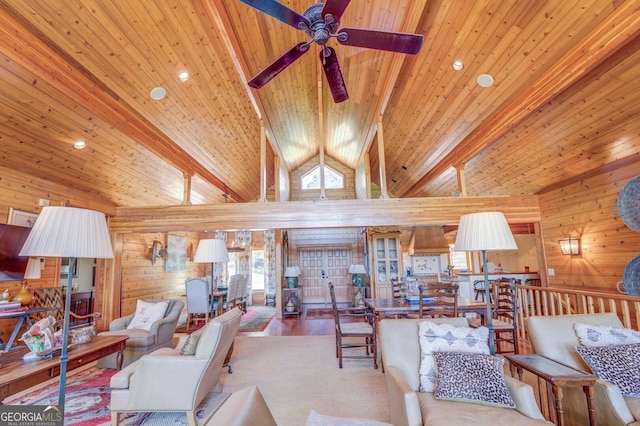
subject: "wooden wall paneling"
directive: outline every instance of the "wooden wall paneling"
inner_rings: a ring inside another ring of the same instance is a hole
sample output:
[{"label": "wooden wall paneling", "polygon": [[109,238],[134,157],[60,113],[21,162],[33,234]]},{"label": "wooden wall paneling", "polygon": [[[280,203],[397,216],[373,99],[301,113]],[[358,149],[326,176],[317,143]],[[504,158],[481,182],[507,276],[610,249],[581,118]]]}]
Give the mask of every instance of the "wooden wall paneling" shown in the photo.
[{"label": "wooden wall paneling", "polygon": [[[554,270],[554,275],[549,277],[549,286],[612,293],[616,293],[616,283],[621,280],[625,268],[628,262],[640,253],[640,234],[628,228],[620,217],[616,217],[610,209],[616,205],[618,195],[626,183],[638,175],[638,163],[609,172],[605,172],[539,195],[547,267]],[[558,241],[569,236],[581,238],[581,254],[577,256],[562,255],[560,251]]]}]

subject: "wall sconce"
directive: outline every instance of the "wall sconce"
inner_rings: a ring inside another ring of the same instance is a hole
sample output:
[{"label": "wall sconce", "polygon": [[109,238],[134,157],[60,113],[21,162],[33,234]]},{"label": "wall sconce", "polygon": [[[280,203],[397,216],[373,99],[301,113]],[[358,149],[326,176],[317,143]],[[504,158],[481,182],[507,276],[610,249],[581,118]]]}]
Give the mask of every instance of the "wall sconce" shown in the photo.
[{"label": "wall sconce", "polygon": [[567,239],[559,240],[560,249],[563,255],[580,255],[580,239],[576,238],[568,237]]}]

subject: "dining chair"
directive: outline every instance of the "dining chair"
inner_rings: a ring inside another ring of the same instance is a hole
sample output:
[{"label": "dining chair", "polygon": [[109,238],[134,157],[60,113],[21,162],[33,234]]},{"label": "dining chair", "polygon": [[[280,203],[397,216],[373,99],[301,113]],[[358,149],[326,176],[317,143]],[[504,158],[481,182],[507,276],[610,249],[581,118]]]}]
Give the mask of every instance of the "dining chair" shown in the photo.
[{"label": "dining chair", "polygon": [[207,280],[200,278],[192,278],[185,281],[187,306],[187,319],[186,330],[188,333],[192,320],[193,322],[204,321],[205,326],[209,319],[210,308],[209,299],[209,286]]},{"label": "dining chair", "polygon": [[[492,323],[492,327],[494,331],[494,344],[496,353],[519,353],[518,336],[519,329],[518,318],[518,292],[519,280],[500,279],[492,282],[492,289],[491,293],[492,301],[491,307]],[[469,319],[469,324],[473,327],[478,327],[484,325],[482,321],[477,318]]]},{"label": "dining chair", "polygon": [[419,318],[429,317],[433,318],[442,317],[458,317],[458,284],[448,283],[437,283],[439,284],[419,285],[420,296],[419,301]]},{"label": "dining chair", "polygon": [[[374,368],[378,369],[377,360],[377,348],[376,333],[374,325],[373,312],[364,311],[362,308],[352,307],[342,308],[338,310],[336,299],[334,286],[332,282],[328,282],[330,293],[335,323],[336,343],[336,356],[339,361],[339,368],[343,367],[343,359],[364,359],[373,358]],[[365,348],[365,355],[344,355],[343,349]],[[357,341],[358,338],[363,340]]]}]

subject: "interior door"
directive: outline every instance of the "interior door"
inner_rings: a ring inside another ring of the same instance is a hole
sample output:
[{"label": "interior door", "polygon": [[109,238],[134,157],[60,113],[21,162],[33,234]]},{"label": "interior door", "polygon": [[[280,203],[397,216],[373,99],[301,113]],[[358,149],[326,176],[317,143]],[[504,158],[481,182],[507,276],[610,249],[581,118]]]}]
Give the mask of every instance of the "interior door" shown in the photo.
[{"label": "interior door", "polygon": [[328,282],[331,281],[334,285],[336,293],[336,299],[338,303],[346,303],[350,301],[351,281],[348,275],[348,269],[351,262],[351,255],[349,247],[300,248],[298,252],[299,256],[299,264],[301,271],[301,276],[299,280],[302,283],[304,295],[303,299],[304,303],[320,303],[331,304],[330,295],[328,289]]}]

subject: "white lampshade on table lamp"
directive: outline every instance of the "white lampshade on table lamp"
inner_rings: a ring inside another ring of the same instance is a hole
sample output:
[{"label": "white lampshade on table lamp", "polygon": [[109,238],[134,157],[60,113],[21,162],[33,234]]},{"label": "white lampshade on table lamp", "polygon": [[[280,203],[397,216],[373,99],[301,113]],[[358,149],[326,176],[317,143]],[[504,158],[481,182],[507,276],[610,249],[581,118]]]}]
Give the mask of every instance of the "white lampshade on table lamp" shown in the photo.
[{"label": "white lampshade on table lamp", "polygon": [[40,279],[41,277],[40,260],[37,258],[29,258],[25,272],[24,277],[25,280],[34,279]]},{"label": "white lampshade on table lamp", "polygon": [[[196,263],[211,263],[211,294],[213,294],[215,288],[217,288],[217,282],[214,275],[214,263],[225,263],[229,262],[229,256],[225,241],[220,239],[203,239],[199,241],[193,262]],[[211,309],[214,310],[215,298],[211,297]]]},{"label": "white lampshade on table lamp", "polygon": [[[69,267],[72,271],[77,258],[114,258],[105,215],[101,212],[71,207],[44,207],[27,238],[20,253],[21,256],[47,257],[69,257]],[[68,274],[63,323],[63,336],[60,363],[59,405],[64,414],[64,405],[66,385],[66,376],[68,357],[68,343],[72,286],[72,274]]]},{"label": "white lampshade on table lamp", "polygon": [[287,277],[287,281],[288,285],[289,288],[293,288],[297,287],[298,281],[298,277],[299,277],[301,273],[300,269],[297,265],[295,266],[291,266],[286,268],[285,271],[284,276]]},{"label": "white lampshade on table lamp", "polygon": [[487,306],[487,326],[489,330],[489,346],[491,355],[495,354],[492,317],[491,314],[491,302],[486,253],[488,251],[516,250],[517,246],[503,212],[480,212],[461,216],[454,247],[454,251],[481,251],[483,264],[485,298]]}]

